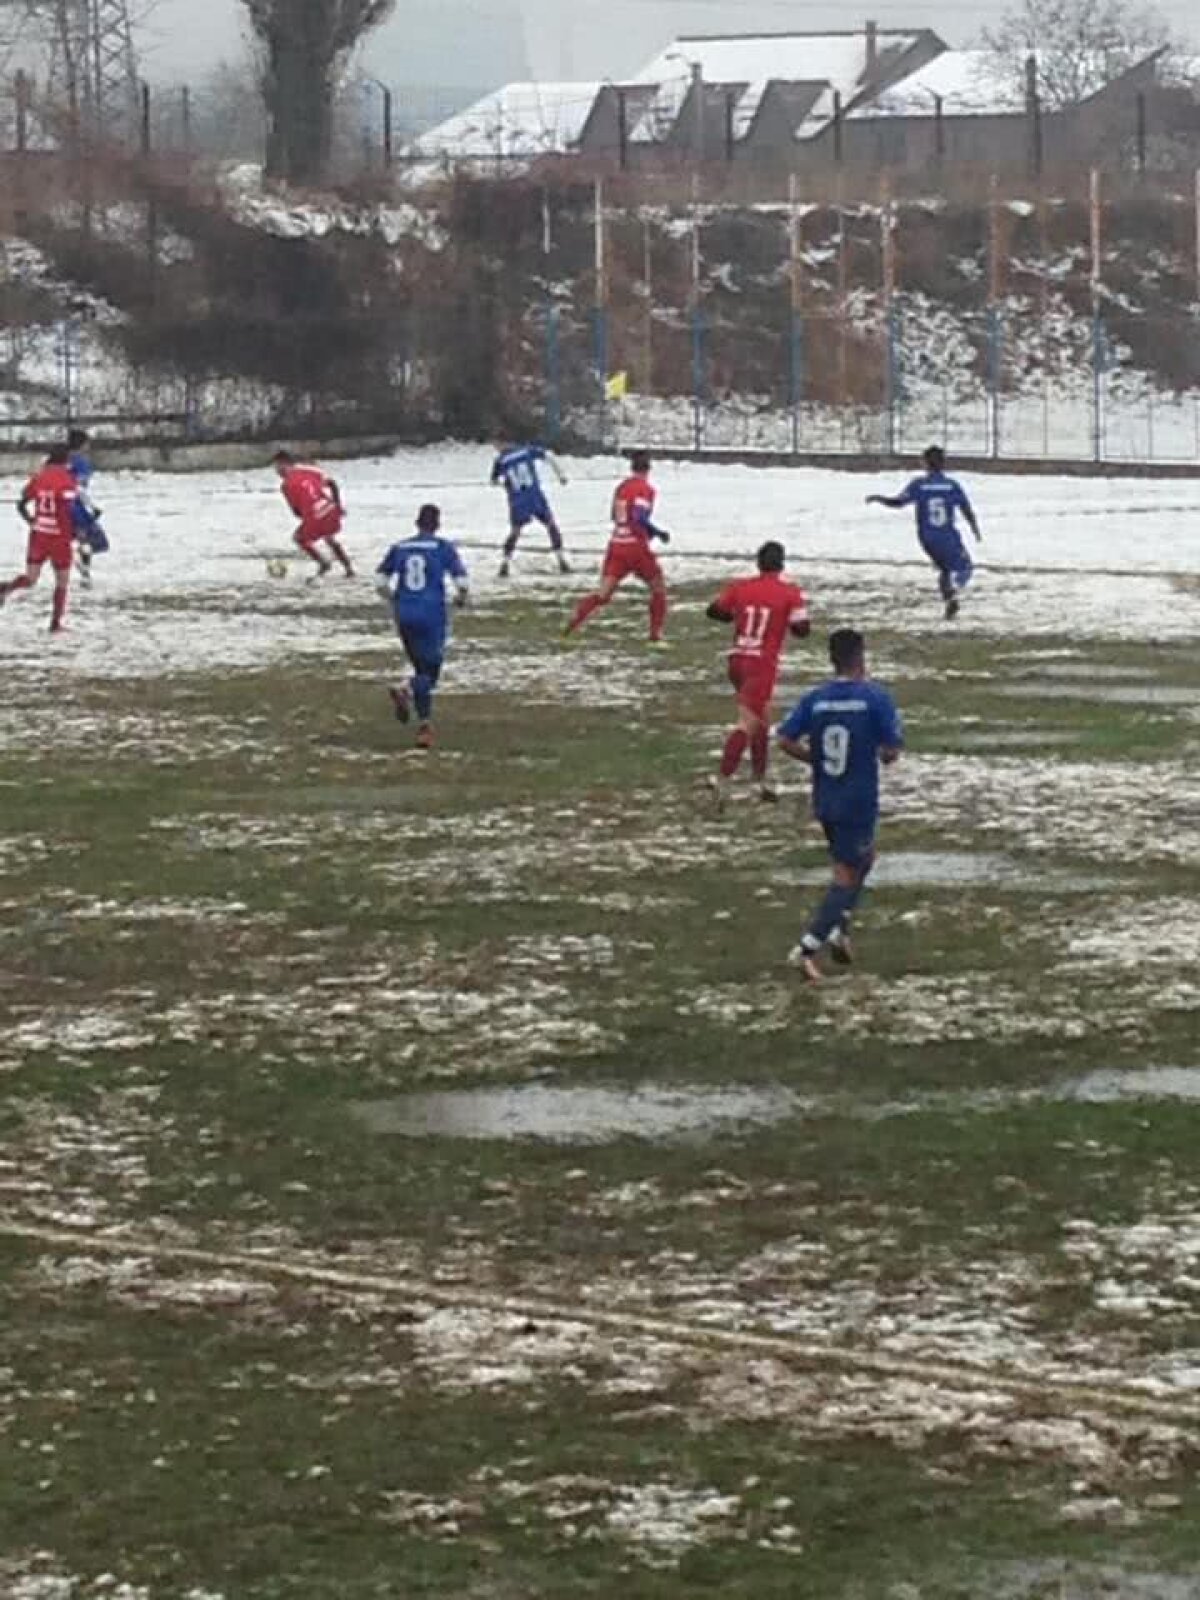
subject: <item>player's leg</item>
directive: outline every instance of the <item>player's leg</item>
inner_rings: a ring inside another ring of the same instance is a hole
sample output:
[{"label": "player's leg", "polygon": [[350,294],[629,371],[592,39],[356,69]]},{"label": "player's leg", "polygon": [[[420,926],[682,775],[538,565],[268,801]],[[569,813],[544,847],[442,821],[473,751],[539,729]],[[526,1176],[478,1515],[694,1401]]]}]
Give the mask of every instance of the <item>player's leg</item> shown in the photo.
[{"label": "player's leg", "polygon": [[414,638],[414,673],[412,681],[412,699],[418,722],[416,741],[418,747],[428,749],[433,744],[433,727],[434,693],[440,680],[444,654],[444,631],[434,628],[424,628]]},{"label": "player's leg", "polygon": [[73,555],[72,545],[68,542],[67,549],[53,562],[54,584],[50,630],[53,634],[63,631],[68,597]]},{"label": "player's leg", "polygon": [[626,575],[625,566],[622,556],[610,554],[606,558],[599,586],[593,593],[582,598],[564,631],[564,638],[568,638],[578,631],[595,612],[608,604]]},{"label": "player's leg", "polygon": [[31,559],[27,563],[24,572],[0,586],[0,604],[4,603],[12,594],[35,586],[39,579],[43,563],[40,559]]},{"label": "player's leg", "polygon": [[347,552],[336,534],[326,536],[325,542],[341,567],[345,576],[349,578],[355,576],[354,569]]},{"label": "player's leg", "polygon": [[565,554],[563,536],[549,503],[543,498],[535,515],[547,531],[551,550],[556,560],[560,574],[568,574],[571,569]]},{"label": "player's leg", "polygon": [[86,588],[90,588],[92,584],[92,561],[93,553],[85,535],[77,539],[75,545],[76,564],[81,584]]},{"label": "player's leg", "polygon": [[828,945],[836,945],[833,958],[848,966],[851,958],[848,933],[849,919],[858,903],[874,861],[873,838],[858,826],[842,827],[825,825],[833,864],[833,879],[799,945],[792,951],[789,960],[799,965],[811,981],[820,981],[819,954]]},{"label": "player's leg", "polygon": [[775,686],[776,668],[770,662],[761,661],[754,663],[754,670],[748,675],[742,691],[742,703],[752,720],[750,728],[750,751],[752,772],[758,787],[760,799],[766,802],[777,802],[779,795],[768,775],[770,754],[769,719],[770,705]]},{"label": "player's leg", "polygon": [[668,595],[665,577],[654,553],[646,546],[638,552],[636,574],[649,587],[649,640],[652,645],[661,646],[665,645],[663,634],[668,610]]},{"label": "player's leg", "polygon": [[524,513],[521,507],[516,501],[510,501],[509,512],[509,531],[502,548],[502,558],[498,573],[499,578],[507,578],[510,574],[512,561],[515,555],[523,530],[529,519]]},{"label": "player's leg", "polygon": [[313,577],[320,578],[326,576],[331,569],[331,564],[318,547],[324,538],[319,528],[315,528],[302,523],[297,529],[293,537],[297,548],[313,562],[317,569]]}]

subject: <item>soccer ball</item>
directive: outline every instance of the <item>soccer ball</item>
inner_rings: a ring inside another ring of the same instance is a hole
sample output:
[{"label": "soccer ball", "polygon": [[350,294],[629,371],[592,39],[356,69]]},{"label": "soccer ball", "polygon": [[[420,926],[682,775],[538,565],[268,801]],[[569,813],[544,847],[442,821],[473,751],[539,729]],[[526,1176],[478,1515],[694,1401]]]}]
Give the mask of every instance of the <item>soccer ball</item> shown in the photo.
[{"label": "soccer ball", "polygon": [[274,557],[267,560],[266,567],[269,576],[276,579],[286,578],[288,571],[288,563],[280,557]]}]

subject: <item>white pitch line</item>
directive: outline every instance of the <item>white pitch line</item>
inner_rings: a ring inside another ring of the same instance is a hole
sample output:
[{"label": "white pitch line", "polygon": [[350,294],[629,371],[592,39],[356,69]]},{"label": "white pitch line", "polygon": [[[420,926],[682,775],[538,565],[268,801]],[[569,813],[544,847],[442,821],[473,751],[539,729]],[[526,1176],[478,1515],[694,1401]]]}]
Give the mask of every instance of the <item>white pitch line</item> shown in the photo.
[{"label": "white pitch line", "polygon": [[584,1325],[596,1331],[627,1338],[642,1338],[674,1347],[768,1357],[802,1367],[821,1368],[967,1393],[998,1390],[1013,1399],[1043,1404],[1052,1399],[1066,1402],[1067,1409],[1150,1419],[1177,1427],[1200,1424],[1200,1402],[1181,1394],[1152,1394],[1138,1388],[1064,1377],[1028,1376],[997,1367],[896,1357],[875,1351],[835,1347],[782,1334],[692,1324],[645,1314],[525,1296],[518,1299],[462,1286],[446,1286],[407,1276],[354,1271],[245,1252],[224,1252],[131,1235],[111,1236],[88,1234],[0,1217],[0,1237],[42,1246],[54,1252],[114,1258],[142,1258],[164,1265],[194,1266],[221,1273],[241,1273],[360,1295],[367,1294],[454,1309],[471,1309],[533,1321]]}]

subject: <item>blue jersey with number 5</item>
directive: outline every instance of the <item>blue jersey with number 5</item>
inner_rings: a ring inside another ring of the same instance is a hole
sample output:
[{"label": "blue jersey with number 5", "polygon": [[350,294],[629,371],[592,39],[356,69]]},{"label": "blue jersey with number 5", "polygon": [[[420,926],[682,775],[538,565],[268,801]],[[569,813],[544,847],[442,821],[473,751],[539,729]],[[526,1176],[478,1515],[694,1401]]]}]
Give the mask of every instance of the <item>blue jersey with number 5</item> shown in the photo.
[{"label": "blue jersey with number 5", "polygon": [[874,825],[879,807],[879,751],[902,748],[904,740],[902,720],[889,692],[869,680],[835,679],[808,693],[779,727],[780,735],[792,740],[807,739],[812,753],[814,813],[819,821],[835,825],[850,822]]},{"label": "blue jersey with number 5", "polygon": [[459,551],[453,543],[439,537],[419,535],[398,542],[389,549],[378,569],[379,574],[395,580],[393,587],[393,604],[398,622],[407,626],[444,628],[447,616],[446,587],[448,581],[466,582],[467,573]]},{"label": "blue jersey with number 5", "polygon": [[947,556],[953,556],[957,550],[965,550],[956,520],[957,513],[970,511],[970,502],[961,485],[954,479],[943,473],[929,473],[911,481],[898,497],[902,504],[915,506],[919,539],[926,551],[941,564],[954,564],[943,559]]}]

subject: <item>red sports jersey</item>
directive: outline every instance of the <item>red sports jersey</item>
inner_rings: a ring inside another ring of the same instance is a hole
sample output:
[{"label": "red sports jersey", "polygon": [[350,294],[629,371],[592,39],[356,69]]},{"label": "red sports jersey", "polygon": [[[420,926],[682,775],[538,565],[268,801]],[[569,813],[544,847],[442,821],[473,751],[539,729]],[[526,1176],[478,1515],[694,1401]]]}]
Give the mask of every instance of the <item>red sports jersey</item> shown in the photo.
[{"label": "red sports jersey", "polygon": [[72,539],[74,535],[74,504],[79,494],[76,480],[66,466],[48,465],[35,474],[27,483],[21,497],[22,503],[32,503],[31,536],[37,540]]},{"label": "red sports jersey", "polygon": [[757,658],[770,663],[778,663],[791,625],[807,619],[807,600],[803,590],[778,573],[766,573],[732,583],[722,592],[716,603],[720,610],[732,614],[736,636],[730,655]]},{"label": "red sports jersey", "polygon": [[326,474],[315,466],[299,465],[289,470],[282,482],[282,492],[291,510],[306,524],[314,524],[333,519],[339,509],[332,482]]},{"label": "red sports jersey", "polygon": [[644,525],[651,518],[656,499],[656,491],[645,476],[633,475],[624,480],[616,489],[613,505],[613,543],[648,542],[649,537]]}]

